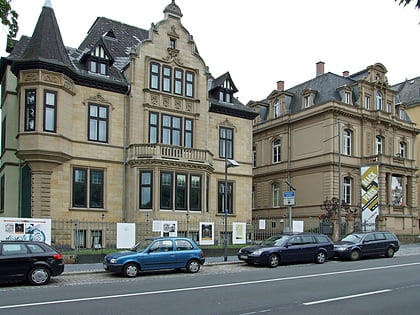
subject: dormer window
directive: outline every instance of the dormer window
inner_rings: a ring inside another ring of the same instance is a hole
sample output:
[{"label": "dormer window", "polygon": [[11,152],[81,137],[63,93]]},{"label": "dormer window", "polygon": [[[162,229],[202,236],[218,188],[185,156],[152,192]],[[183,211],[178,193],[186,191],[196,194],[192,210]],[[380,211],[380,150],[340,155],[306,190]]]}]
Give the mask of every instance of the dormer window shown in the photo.
[{"label": "dormer window", "polygon": [[351,96],[350,92],[347,92],[347,90],[344,94],[344,101],[346,104],[350,104],[351,102]]},{"label": "dormer window", "polygon": [[103,75],[107,75],[110,62],[110,61],[106,53],[104,48],[100,45],[98,45],[92,52],[90,56],[88,58],[88,71],[92,73],[95,73]]},{"label": "dormer window", "polygon": [[273,106],[274,111],[273,115],[274,113],[274,116],[273,118],[277,118],[280,117],[280,103],[277,99],[277,102],[276,100]]},{"label": "dormer window", "polygon": [[304,107],[306,108],[310,107],[310,96],[308,95],[304,97]]},{"label": "dormer window", "polygon": [[229,94],[229,92],[225,90],[221,90],[219,93],[219,101],[230,103],[232,102],[232,96],[230,92]]}]

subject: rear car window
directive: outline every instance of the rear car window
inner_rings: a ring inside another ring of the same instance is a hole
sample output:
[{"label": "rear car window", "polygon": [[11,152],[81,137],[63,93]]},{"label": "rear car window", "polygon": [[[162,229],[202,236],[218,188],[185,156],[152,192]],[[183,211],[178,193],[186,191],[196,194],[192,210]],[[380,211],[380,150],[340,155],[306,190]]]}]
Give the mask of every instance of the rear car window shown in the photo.
[{"label": "rear car window", "polygon": [[191,243],[189,241],[185,240],[176,240],[176,247],[178,251],[186,250],[190,250],[194,248],[193,247]]},{"label": "rear car window", "polygon": [[42,253],[46,251],[40,246],[41,245],[36,244],[27,244],[27,245],[29,249],[32,253]]},{"label": "rear car window", "polygon": [[397,238],[393,235],[395,234],[389,233],[384,233],[386,239],[390,240],[394,240]]},{"label": "rear car window", "polygon": [[325,236],[315,236],[316,239],[318,243],[329,243],[329,239]]},{"label": "rear car window", "polygon": [[301,236],[302,243],[305,244],[311,244],[315,243],[314,238],[311,236]]}]

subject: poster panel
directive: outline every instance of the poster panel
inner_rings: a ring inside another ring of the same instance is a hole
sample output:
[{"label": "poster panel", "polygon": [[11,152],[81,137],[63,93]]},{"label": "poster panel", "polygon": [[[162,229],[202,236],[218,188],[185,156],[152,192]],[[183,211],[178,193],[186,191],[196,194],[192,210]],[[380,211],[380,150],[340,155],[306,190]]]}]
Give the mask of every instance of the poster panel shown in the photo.
[{"label": "poster panel", "polygon": [[135,236],[135,232],[136,228],[135,223],[117,223],[117,247],[118,249],[131,248],[135,245],[136,241]]},{"label": "poster panel", "polygon": [[362,223],[365,224],[374,226],[376,218],[379,213],[379,203],[378,180],[378,175],[379,173],[377,165],[367,166],[361,167],[361,195],[362,217]]},{"label": "poster panel", "polygon": [[26,240],[41,241],[51,245],[51,219],[23,218],[12,218],[4,217],[0,219],[0,240]]},{"label": "poster panel", "polygon": [[266,224],[266,220],[262,219],[261,219],[257,222],[259,222],[259,229],[261,230],[265,230]]},{"label": "poster panel", "polygon": [[292,226],[293,232],[304,232],[304,221],[297,221],[293,220],[292,222]]},{"label": "poster panel", "polygon": [[214,222],[200,222],[199,245],[214,245]]},{"label": "poster panel", "polygon": [[232,241],[233,244],[246,244],[246,223],[242,222],[233,222],[233,226]]},{"label": "poster panel", "polygon": [[177,221],[161,221],[161,236],[164,237],[173,237],[177,236]]}]

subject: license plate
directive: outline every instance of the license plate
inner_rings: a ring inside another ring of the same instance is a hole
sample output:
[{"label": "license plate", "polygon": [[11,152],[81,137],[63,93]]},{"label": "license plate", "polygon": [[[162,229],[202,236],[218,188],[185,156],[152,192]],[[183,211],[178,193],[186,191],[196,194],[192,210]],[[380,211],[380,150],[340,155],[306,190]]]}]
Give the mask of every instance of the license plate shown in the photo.
[{"label": "license plate", "polygon": [[240,258],[242,259],[246,259],[249,257],[245,255],[240,255]]}]

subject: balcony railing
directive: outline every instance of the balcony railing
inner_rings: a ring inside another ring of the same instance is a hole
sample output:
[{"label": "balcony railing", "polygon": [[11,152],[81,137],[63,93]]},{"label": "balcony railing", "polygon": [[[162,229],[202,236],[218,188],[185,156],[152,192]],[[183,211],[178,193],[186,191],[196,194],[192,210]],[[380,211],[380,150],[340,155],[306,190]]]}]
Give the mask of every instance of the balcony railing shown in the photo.
[{"label": "balcony railing", "polygon": [[166,159],[177,160],[181,162],[189,162],[200,163],[209,165],[213,165],[213,155],[209,151],[200,149],[190,148],[177,146],[158,144],[137,144],[129,146],[128,151],[127,161],[132,161],[146,159]]},{"label": "balcony railing", "polygon": [[414,160],[409,159],[397,156],[384,155],[380,154],[380,155],[367,156],[367,157],[362,158],[362,165],[377,164],[396,165],[407,168],[416,168],[416,165]]}]

